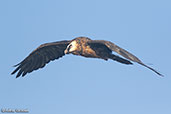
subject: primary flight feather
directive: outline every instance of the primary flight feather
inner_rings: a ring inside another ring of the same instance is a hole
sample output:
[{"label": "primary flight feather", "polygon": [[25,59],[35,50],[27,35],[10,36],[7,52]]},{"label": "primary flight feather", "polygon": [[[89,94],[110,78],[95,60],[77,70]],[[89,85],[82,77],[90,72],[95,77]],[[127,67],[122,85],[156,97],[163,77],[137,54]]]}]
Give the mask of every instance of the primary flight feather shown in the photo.
[{"label": "primary flight feather", "polygon": [[[98,58],[106,60],[111,59],[124,64],[134,64],[130,61],[136,62],[148,68],[156,73],[160,76],[164,76],[158,72],[154,69],[146,65],[135,56],[127,51],[123,49],[111,42],[103,40],[91,40],[90,38],[84,37],[78,37],[72,40],[67,40],[49,43],[43,44],[41,45],[27,56],[24,60],[18,64],[14,66],[17,67],[11,74],[15,74],[18,70],[18,72],[16,76],[17,79],[20,76],[24,77],[26,74],[43,67],[48,63],[53,60],[58,59],[66,54],[68,54],[73,53],[71,54],[87,57],[94,58]],[[113,51],[124,57],[125,58],[122,58],[116,55],[112,54],[112,50]]]}]

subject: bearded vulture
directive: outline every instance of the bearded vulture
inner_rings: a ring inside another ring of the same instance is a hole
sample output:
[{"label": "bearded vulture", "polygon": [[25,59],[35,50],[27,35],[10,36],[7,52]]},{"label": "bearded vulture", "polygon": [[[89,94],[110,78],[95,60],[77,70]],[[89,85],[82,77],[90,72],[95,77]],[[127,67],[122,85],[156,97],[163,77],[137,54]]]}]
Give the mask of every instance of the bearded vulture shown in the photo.
[{"label": "bearded vulture", "polygon": [[[154,69],[146,65],[139,59],[135,56],[127,51],[123,49],[111,42],[103,40],[91,40],[90,38],[86,37],[78,37],[72,40],[56,41],[58,42],[46,43],[41,45],[27,56],[25,59],[18,64],[13,67],[18,67],[10,74],[14,74],[18,71],[16,78],[17,78],[22,75],[23,78],[26,74],[43,67],[49,62],[60,58],[66,54],[71,54],[92,58],[97,58],[106,60],[111,59],[118,62],[129,65],[130,64],[134,64],[130,61],[136,62],[148,68],[156,73],[160,76],[164,76],[158,72]],[[112,50],[113,51],[119,54],[125,58],[122,58],[116,55],[112,54]]]}]

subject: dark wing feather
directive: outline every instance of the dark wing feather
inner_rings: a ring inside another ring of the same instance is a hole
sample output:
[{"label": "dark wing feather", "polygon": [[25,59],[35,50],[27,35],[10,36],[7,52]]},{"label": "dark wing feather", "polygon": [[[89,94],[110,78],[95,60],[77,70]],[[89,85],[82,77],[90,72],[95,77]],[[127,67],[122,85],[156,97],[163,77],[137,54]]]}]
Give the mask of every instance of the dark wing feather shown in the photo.
[{"label": "dark wing feather", "polygon": [[112,55],[112,50],[110,49],[105,45],[101,43],[94,43],[90,42],[92,43],[88,43],[91,48],[92,49],[93,49],[98,56],[103,59],[106,60],[110,58],[111,59],[119,62],[125,64],[133,64],[131,62],[127,60],[113,54]]},{"label": "dark wing feather", "polygon": [[93,44],[100,44],[98,43],[105,45],[106,46],[113,51],[119,54],[127,59],[132,61],[135,62],[136,62],[148,68],[158,74],[158,75],[163,76],[163,75],[158,72],[154,69],[146,65],[139,59],[135,56],[127,51],[121,48],[113,43],[109,41],[101,40],[92,40],[88,42],[90,45]]},{"label": "dark wing feather", "polygon": [[64,52],[64,51],[69,43],[71,42],[69,41],[58,41],[60,42],[55,42],[43,44],[41,45],[26,57],[23,61],[13,67],[18,67],[10,74],[15,74],[18,70],[17,76],[16,74],[16,78],[20,76],[20,75],[24,76],[28,73],[29,73],[40,68],[42,68],[48,63],[51,61],[56,60],[54,59],[59,59],[61,57],[65,55]]}]

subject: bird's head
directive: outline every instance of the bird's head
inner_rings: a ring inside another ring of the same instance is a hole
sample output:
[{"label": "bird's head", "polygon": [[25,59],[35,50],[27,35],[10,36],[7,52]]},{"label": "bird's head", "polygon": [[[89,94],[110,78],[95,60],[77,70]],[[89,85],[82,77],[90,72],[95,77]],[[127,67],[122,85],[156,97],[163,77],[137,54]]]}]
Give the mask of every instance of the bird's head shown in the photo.
[{"label": "bird's head", "polygon": [[75,40],[71,42],[67,47],[64,52],[66,54],[72,53],[76,51],[78,47],[78,44],[76,40]]}]

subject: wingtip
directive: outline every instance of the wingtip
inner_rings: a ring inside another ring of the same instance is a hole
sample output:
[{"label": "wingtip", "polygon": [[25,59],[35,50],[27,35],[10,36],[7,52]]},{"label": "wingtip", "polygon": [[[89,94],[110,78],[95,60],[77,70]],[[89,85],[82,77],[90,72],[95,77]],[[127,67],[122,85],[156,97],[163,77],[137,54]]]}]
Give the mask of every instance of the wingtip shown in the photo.
[{"label": "wingtip", "polygon": [[12,71],[11,75],[15,74],[13,73]]},{"label": "wingtip", "polygon": [[19,62],[18,64],[12,66],[12,67],[16,67],[21,64]]},{"label": "wingtip", "polygon": [[10,74],[12,75],[16,73],[16,70],[15,70]]},{"label": "wingtip", "polygon": [[140,64],[148,68],[153,71],[161,77],[164,77],[164,75],[160,73],[156,70],[151,67],[148,66],[141,62],[137,62]]},{"label": "wingtip", "polygon": [[14,78],[18,79],[19,75],[17,78],[17,76]]},{"label": "wingtip", "polygon": [[16,78],[20,77],[20,76],[19,72],[16,76]]},{"label": "wingtip", "polygon": [[164,77],[164,75],[159,73],[158,75],[161,77]]}]

